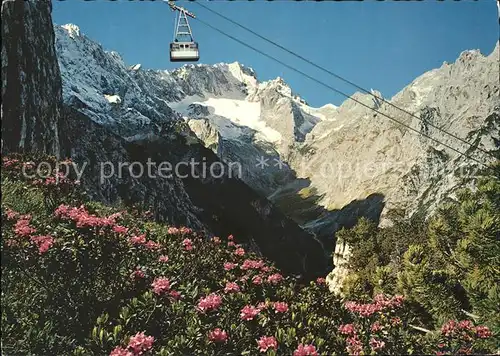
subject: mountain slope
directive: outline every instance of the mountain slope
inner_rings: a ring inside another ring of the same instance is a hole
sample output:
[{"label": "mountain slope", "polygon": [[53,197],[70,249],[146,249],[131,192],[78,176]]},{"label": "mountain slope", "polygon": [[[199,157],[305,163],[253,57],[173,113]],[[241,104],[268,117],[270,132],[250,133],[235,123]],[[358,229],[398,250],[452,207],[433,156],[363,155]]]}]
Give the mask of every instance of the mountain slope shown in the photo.
[{"label": "mountain slope", "polygon": [[[422,207],[426,209],[432,208],[461,184],[460,178],[466,177],[476,168],[480,167],[475,161],[469,160],[450,149],[408,129],[348,99],[328,120],[318,123],[308,136],[305,143],[312,153],[296,156],[291,165],[299,171],[299,176],[308,177],[319,194],[323,194],[322,205],[332,208],[340,208],[354,199],[361,199],[372,193],[384,194],[388,208],[403,208],[410,214]],[[357,93],[355,97],[365,103],[437,140],[461,151],[486,164],[498,159],[500,118],[499,83],[499,44],[489,56],[483,56],[477,51],[466,51],[452,64],[445,63],[442,67],[423,74],[389,101],[393,104],[420,117],[421,121],[386,104],[375,103],[370,95]],[[472,147],[461,142],[430,126],[429,123],[471,143]],[[307,159],[308,165],[302,170],[300,163]],[[327,166],[328,162],[333,162],[333,169]]]},{"label": "mountain slope", "polygon": [[[304,140],[305,136],[322,117],[320,109],[310,108],[279,78],[270,82],[259,83],[253,70],[238,63],[209,65],[186,65],[172,71],[145,70],[139,64],[128,67],[117,53],[105,51],[101,46],[81,33],[77,25],[56,26],[56,47],[63,80],[64,101],[98,123],[110,128],[119,135],[130,141],[147,137],[155,132],[161,131],[161,127],[168,121],[176,121],[184,118],[199,137],[207,140],[206,130],[220,132],[220,140],[210,136],[205,144],[219,154],[223,160],[240,162],[243,169],[242,179],[264,195],[269,195],[278,187],[290,181],[293,173],[287,166],[276,167],[280,157],[284,157],[295,140]],[[262,170],[255,166],[260,156],[269,159],[269,171],[262,175]]]},{"label": "mountain slope", "polygon": [[[238,243],[244,243],[247,248],[273,259],[288,273],[310,279],[327,273],[328,262],[322,246],[264,198],[260,196],[238,179],[230,176],[228,167],[222,163],[212,151],[203,147],[184,121],[167,105],[168,101],[180,100],[185,94],[193,95],[210,84],[210,80],[197,82],[187,89],[182,87],[183,80],[163,72],[142,71],[139,65],[127,67],[116,53],[103,51],[102,47],[85,38],[75,25],[56,27],[55,48],[53,28],[50,16],[51,1],[2,1],[2,17],[4,29],[11,29],[23,22],[27,27],[3,37],[2,58],[9,56],[9,65],[2,68],[11,89],[22,88],[22,93],[1,110],[34,115],[27,126],[23,121],[24,115],[9,115],[8,128],[11,134],[6,151],[43,152],[70,157],[83,173],[80,181],[90,198],[118,206],[132,206],[140,211],[151,210],[156,220],[196,228],[206,235],[226,236],[232,233],[239,233]],[[221,175],[206,177],[200,165],[193,170],[183,164],[192,160],[211,163],[223,171]],[[180,166],[179,175],[159,176],[159,167],[149,170],[149,157],[160,163],[167,162],[175,167]],[[27,63],[32,70],[24,72],[25,67],[15,64],[34,59],[36,63]],[[110,164],[116,169],[110,176],[104,169]],[[17,92],[2,92],[3,106],[7,96]],[[137,169],[137,163],[148,169],[142,173]],[[40,93],[44,88],[48,94],[40,101]]]}]

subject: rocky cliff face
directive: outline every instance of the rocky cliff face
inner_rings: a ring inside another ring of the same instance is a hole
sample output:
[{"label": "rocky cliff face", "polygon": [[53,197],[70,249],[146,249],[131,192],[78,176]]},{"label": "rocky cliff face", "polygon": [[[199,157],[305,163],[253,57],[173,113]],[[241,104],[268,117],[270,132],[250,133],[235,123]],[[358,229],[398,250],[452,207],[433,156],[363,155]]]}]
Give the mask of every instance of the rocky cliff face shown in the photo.
[{"label": "rocky cliff face", "polygon": [[339,241],[339,239],[336,243],[334,252],[333,253],[333,260],[334,268],[331,273],[330,272],[326,278],[326,281],[329,287],[330,291],[338,295],[342,295],[342,286],[344,282],[349,273],[349,261],[351,257],[351,249],[349,245],[344,241]]},{"label": "rocky cliff face", "polygon": [[51,17],[51,0],[2,0],[1,8],[2,28],[2,101],[1,105],[2,135],[2,152],[35,150],[51,154],[58,154],[59,133],[58,128],[61,109],[61,80],[54,47],[54,35]]},{"label": "rocky cliff face", "polygon": [[[322,199],[320,204],[331,209],[340,208],[354,199],[362,199],[373,192],[385,195],[386,209],[401,208],[411,214],[419,209],[430,211],[461,184],[461,178],[471,176],[476,168],[483,168],[476,162],[460,155],[449,148],[414,132],[348,99],[326,120],[317,124],[305,140],[308,152],[298,155],[291,165],[297,169],[300,176],[308,177]],[[466,51],[452,64],[445,63],[439,68],[423,74],[389,101],[394,105],[416,115],[419,120],[387,104],[374,102],[372,96],[365,94],[354,94],[357,99],[441,142],[457,149],[485,164],[498,159],[499,147],[500,108],[499,61],[499,44],[488,57],[476,51]],[[467,145],[435,128],[441,128],[471,144]],[[308,164],[302,167],[298,164],[306,157]]]}]

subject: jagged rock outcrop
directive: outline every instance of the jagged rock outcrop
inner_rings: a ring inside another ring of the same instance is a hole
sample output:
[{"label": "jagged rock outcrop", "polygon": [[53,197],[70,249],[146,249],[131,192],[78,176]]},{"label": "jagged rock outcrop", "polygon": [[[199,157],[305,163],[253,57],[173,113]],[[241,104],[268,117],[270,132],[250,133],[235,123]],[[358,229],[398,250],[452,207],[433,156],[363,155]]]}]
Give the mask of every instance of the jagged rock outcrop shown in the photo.
[{"label": "jagged rock outcrop", "polygon": [[51,17],[52,4],[50,0],[2,0],[1,6],[2,30],[2,96],[1,109],[2,131],[2,152],[23,151],[36,151],[57,155],[59,151],[59,124],[61,108],[61,80],[54,47],[54,35]]},{"label": "jagged rock outcrop", "polygon": [[[138,162],[134,155],[146,154],[146,152],[134,150],[126,140],[112,132],[110,129],[96,123],[72,107],[65,105],[63,109],[63,115],[65,119],[61,126],[65,134],[61,139],[62,156],[69,157],[78,164],[78,169],[83,171],[81,182],[92,199],[112,205],[133,205],[153,212],[155,220],[177,225],[185,225],[209,233],[205,225],[195,214],[201,210],[193,204],[188,195],[181,180],[174,176],[170,179],[161,179],[158,167],[152,166],[150,175],[140,175],[126,167],[120,171],[118,164]],[[143,167],[147,167],[145,161]]]},{"label": "jagged rock outcrop", "polygon": [[342,295],[342,286],[344,281],[349,274],[349,262],[352,252],[350,247],[345,241],[337,240],[334,251],[333,256],[334,269],[327,275],[326,280],[327,284],[329,287],[330,291],[338,295]]}]

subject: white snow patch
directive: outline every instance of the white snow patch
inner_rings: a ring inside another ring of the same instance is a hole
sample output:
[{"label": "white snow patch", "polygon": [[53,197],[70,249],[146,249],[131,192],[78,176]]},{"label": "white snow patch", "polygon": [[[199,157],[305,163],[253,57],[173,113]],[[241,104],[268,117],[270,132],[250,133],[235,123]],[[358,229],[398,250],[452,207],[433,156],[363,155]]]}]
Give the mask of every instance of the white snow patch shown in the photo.
[{"label": "white snow patch", "polygon": [[140,69],[141,68],[141,64],[136,64],[132,66],[131,65],[130,70],[136,71]]},{"label": "white snow patch", "polygon": [[227,67],[230,73],[239,81],[243,83],[252,87],[257,87],[258,83],[256,78],[243,72],[242,67],[239,62],[235,62],[227,65]]},{"label": "white snow patch", "polygon": [[248,102],[244,100],[239,100],[223,98],[203,98],[191,96],[179,102],[169,103],[170,107],[184,115],[187,115],[187,109],[190,104],[198,104],[208,107],[210,114],[208,118],[218,129],[221,135],[226,138],[236,139],[243,134],[243,130],[238,126],[245,126],[257,132],[256,138],[274,143],[281,141],[281,134],[277,131],[267,126],[264,120],[260,119],[261,110],[261,106],[259,102]]},{"label": "white snow patch", "polygon": [[120,104],[122,101],[120,97],[121,96],[115,95],[108,95],[104,94],[104,96],[109,103],[114,104]]},{"label": "white snow patch", "polygon": [[305,105],[301,105],[301,110],[306,113],[319,119],[319,121],[332,121],[336,120],[331,117],[334,112],[338,109],[338,107],[332,104],[327,104],[319,108],[316,108]]},{"label": "white snow patch", "polygon": [[79,37],[80,35],[80,30],[78,26],[70,23],[71,24],[66,24],[61,26],[62,28],[66,30],[71,38]]},{"label": "white snow patch", "polygon": [[331,109],[333,110],[339,108],[336,105],[329,103],[327,104],[326,104],[319,108],[320,109]]}]

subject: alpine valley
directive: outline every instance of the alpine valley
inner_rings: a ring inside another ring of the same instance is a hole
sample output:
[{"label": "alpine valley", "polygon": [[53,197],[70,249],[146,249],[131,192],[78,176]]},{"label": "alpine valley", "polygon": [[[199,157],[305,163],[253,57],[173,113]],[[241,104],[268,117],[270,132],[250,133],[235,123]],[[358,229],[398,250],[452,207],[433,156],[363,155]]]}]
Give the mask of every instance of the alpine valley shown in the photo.
[{"label": "alpine valley", "polygon": [[[83,272],[92,262],[96,271],[106,267],[132,284],[123,263],[133,263],[141,236],[136,236],[130,254],[103,249],[113,263],[90,254],[77,258],[78,245],[101,246],[100,234],[81,228],[90,221],[104,225],[118,217],[97,218],[111,210],[129,210],[152,219],[141,228],[151,236],[179,236],[197,231],[182,241],[183,251],[159,261],[173,260],[171,272],[199,282],[200,290],[179,280],[184,297],[195,299],[215,290],[211,263],[222,255],[209,246],[203,255],[198,246],[229,237],[229,245],[241,246],[227,258],[249,251],[255,258],[240,265],[251,272],[261,259],[269,261],[296,285],[271,296],[292,301],[295,288],[326,279],[327,287],[311,287],[320,297],[305,296],[292,318],[316,313],[318,339],[304,332],[303,340],[312,340],[329,355],[344,351],[356,355],[358,335],[349,325],[366,325],[356,316],[349,323],[342,313],[359,313],[365,304],[346,304],[343,310],[324,317],[327,303],[342,305],[338,297],[369,296],[389,290],[395,297],[379,297],[369,305],[381,313],[403,306],[403,293],[413,308],[403,325],[416,340],[402,335],[393,354],[428,352],[432,341],[420,342],[420,335],[461,313],[491,327],[498,321],[498,288],[489,282],[498,277],[498,240],[500,221],[498,213],[498,183],[479,183],[486,166],[495,167],[500,157],[500,125],[499,42],[487,55],[475,50],[463,51],[455,61],[422,74],[390,99],[378,91],[356,92],[339,106],[312,107],[281,78],[261,82],[254,70],[240,63],[182,65],[173,70],[152,70],[135,63],[127,63],[111,48],[105,48],[74,24],[53,24],[50,0],[2,0],[2,172],[2,196],[2,220],[20,219],[1,238],[8,267],[31,260],[8,250],[21,245],[11,242],[36,225],[45,233],[28,241],[39,244],[40,255],[64,245],[60,256],[39,271],[35,263],[6,275],[13,291],[27,291],[30,278],[15,279],[22,271],[33,271],[34,287],[45,284],[39,281],[62,272],[57,263],[82,266],[70,279],[95,283]],[[69,159],[83,170],[79,184],[87,202],[100,206],[94,210],[82,206],[71,212],[59,195],[37,201],[39,182],[25,184],[11,168],[19,161],[4,157],[15,154],[28,156],[49,155],[58,160]],[[97,354],[126,339],[119,330],[100,332],[109,318],[125,318],[137,307],[154,304],[147,320],[162,320],[154,311],[169,305],[138,294],[140,302],[100,318],[94,329],[95,320],[76,307],[67,330],[57,329],[59,334],[89,327],[100,346],[87,346]],[[114,276],[106,270],[98,287],[110,294],[95,303],[92,294],[70,294],[76,283],[46,294],[50,305],[88,303],[97,316],[106,305],[120,305],[128,296],[112,292],[117,285],[103,281]],[[201,321],[195,312],[192,321],[164,340],[165,355],[189,353],[201,345]],[[41,327],[43,311],[18,312],[17,298],[10,294],[12,310],[2,311],[2,324],[11,327],[9,335]],[[200,162],[193,168],[183,164],[178,175],[163,177],[157,164],[152,166],[153,176],[118,164],[123,163]],[[226,353],[255,354],[252,332],[244,326],[233,326],[228,315],[225,330],[245,340]],[[280,342],[294,344],[282,354],[292,354],[301,327],[315,324],[308,315],[299,326],[275,333]],[[57,225],[45,212],[33,220],[27,207],[51,206],[55,201],[61,204],[57,209]],[[374,352],[393,344],[368,337],[365,346]],[[463,327],[481,339],[489,340],[491,333],[487,327]],[[65,344],[71,350],[85,343],[76,337],[68,341],[54,340],[53,345]],[[154,293],[171,288],[170,283],[159,277],[154,279]],[[193,245],[198,256],[192,268],[184,264]],[[26,347],[25,351],[58,349],[48,344]],[[257,328],[271,328],[272,322],[259,316]],[[282,275],[270,274],[269,289],[281,281]],[[218,166],[221,174],[205,174],[205,166]],[[224,354],[210,343],[204,354]],[[114,174],[103,174],[103,161],[114,168]],[[445,203],[457,204],[462,208],[441,211]],[[132,230],[116,225],[112,236]],[[484,345],[471,350],[493,350],[494,341]],[[337,318],[334,338],[327,320]],[[209,299],[201,299],[198,309],[208,310]],[[273,304],[277,311],[287,313],[288,306]],[[439,300],[419,299],[423,291]],[[138,269],[133,277],[150,278]],[[158,323],[163,328],[171,327],[169,319]],[[224,338],[219,329],[210,339]],[[251,296],[270,297],[260,290]],[[18,354],[25,342],[8,354]],[[30,330],[25,340],[36,340]],[[230,264],[221,273],[232,274]],[[454,331],[463,326],[445,324]],[[55,307],[54,314],[69,312]],[[131,321],[140,329],[142,321]],[[19,345],[11,337],[9,345]],[[31,321],[22,325],[18,318]]]}]

